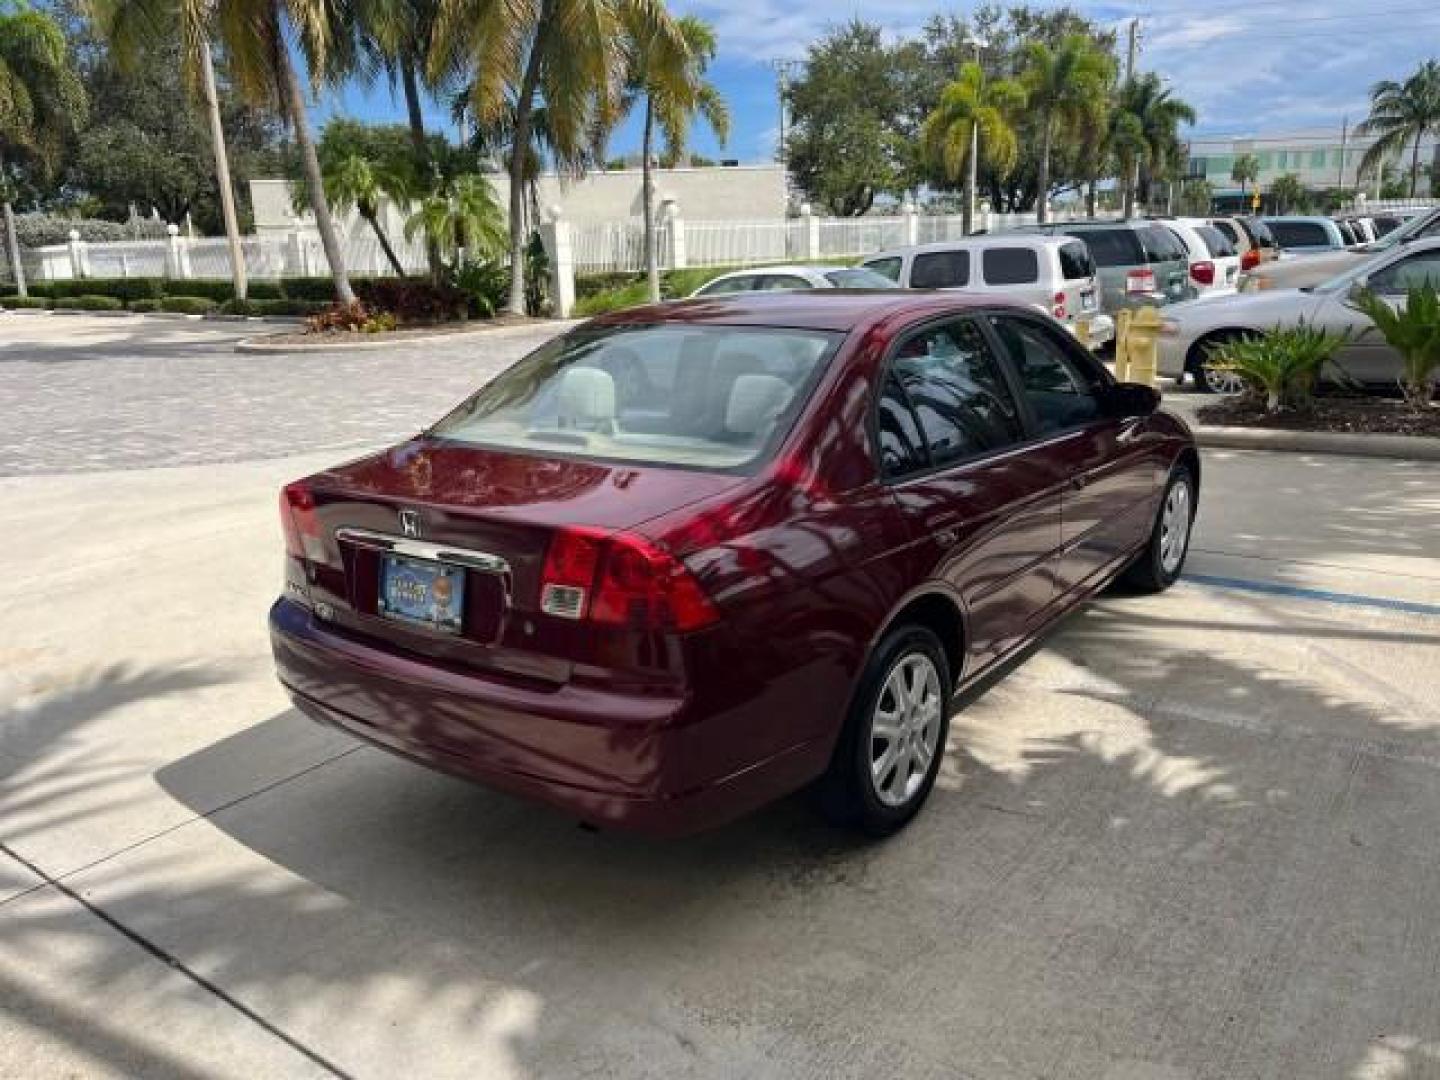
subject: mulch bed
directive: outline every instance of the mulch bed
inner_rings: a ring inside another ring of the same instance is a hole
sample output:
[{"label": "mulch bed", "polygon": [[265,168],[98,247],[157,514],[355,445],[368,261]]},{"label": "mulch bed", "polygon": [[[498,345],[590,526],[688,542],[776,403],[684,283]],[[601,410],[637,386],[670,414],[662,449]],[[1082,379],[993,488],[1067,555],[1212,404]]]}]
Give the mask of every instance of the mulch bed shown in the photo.
[{"label": "mulch bed", "polygon": [[1414,410],[1401,401],[1388,399],[1341,397],[1320,397],[1315,400],[1311,409],[1303,412],[1284,412],[1272,415],[1265,412],[1264,402],[1247,394],[1218,400],[1201,408],[1197,415],[1201,423],[1208,425],[1264,428],[1281,430],[1404,435],[1440,437],[1440,404],[1433,403],[1421,411]]},{"label": "mulch bed", "polygon": [[537,325],[549,320],[522,316],[501,315],[490,319],[479,319],[423,325],[406,325],[395,330],[372,333],[340,330],[315,333],[301,332],[266,335],[263,340],[266,344],[285,345],[334,345],[342,347],[350,343],[373,343],[379,341],[393,341],[400,343],[410,339],[462,334],[523,325]]}]

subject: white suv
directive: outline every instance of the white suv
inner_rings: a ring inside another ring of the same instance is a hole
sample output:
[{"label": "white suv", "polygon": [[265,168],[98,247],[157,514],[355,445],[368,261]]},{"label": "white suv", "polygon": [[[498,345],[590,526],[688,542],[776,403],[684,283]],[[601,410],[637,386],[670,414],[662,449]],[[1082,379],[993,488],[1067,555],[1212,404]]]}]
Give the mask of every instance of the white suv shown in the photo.
[{"label": "white suv", "polygon": [[1078,319],[1089,321],[1089,341],[1092,347],[1111,341],[1115,328],[1111,317],[1101,312],[1095,264],[1084,241],[1066,236],[1038,236],[1004,233],[892,249],[869,256],[860,266],[885,276],[905,288],[960,290],[968,292],[999,294],[1031,305],[1057,320],[1074,334]]},{"label": "white suv", "polygon": [[1241,277],[1241,256],[1234,243],[1215,226],[1200,218],[1161,219],[1159,223],[1170,229],[1183,242],[1189,257],[1189,277],[1200,298],[1234,294],[1238,291]]}]

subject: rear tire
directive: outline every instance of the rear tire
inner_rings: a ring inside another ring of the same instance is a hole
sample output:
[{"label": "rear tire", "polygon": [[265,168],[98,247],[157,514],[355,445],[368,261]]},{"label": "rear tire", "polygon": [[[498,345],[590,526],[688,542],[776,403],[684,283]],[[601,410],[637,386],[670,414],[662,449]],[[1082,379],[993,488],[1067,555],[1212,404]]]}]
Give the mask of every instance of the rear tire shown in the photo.
[{"label": "rear tire", "polygon": [[1195,482],[1189,467],[1180,463],[1172,471],[1161,500],[1147,545],[1135,562],[1128,568],[1122,578],[1123,582],[1137,592],[1157,593],[1165,590],[1179,578],[1186,558],[1197,504]]},{"label": "rear tire", "polygon": [[822,777],[817,790],[822,813],[834,823],[854,827],[878,838],[898,831],[917,814],[933,788],[948,737],[951,678],[943,646],[934,632],[922,625],[908,624],[889,631],[870,656],[826,774]]}]

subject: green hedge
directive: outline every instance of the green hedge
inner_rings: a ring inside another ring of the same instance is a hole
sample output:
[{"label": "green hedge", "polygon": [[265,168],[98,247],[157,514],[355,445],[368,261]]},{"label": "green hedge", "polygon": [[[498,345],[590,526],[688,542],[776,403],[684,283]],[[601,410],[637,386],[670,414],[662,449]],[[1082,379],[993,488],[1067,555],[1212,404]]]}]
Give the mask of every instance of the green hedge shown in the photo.
[{"label": "green hedge", "polygon": [[112,296],[96,295],[79,295],[54,299],[53,306],[57,309],[63,309],[85,311],[119,311],[125,309],[122,301]]},{"label": "green hedge", "polygon": [[267,316],[284,317],[304,317],[324,310],[329,306],[328,302],[284,299],[249,299],[243,302],[231,299],[220,306],[220,312],[229,315]]},{"label": "green hedge", "polygon": [[124,304],[137,300],[159,298],[162,294],[163,278],[88,278],[86,279],[63,280],[44,283],[49,295],[56,299],[86,296],[90,297],[101,296],[115,299]]},{"label": "green hedge", "polygon": [[146,298],[133,301],[128,305],[129,310],[138,313],[151,313],[160,310],[160,299]]},{"label": "green hedge", "polygon": [[165,312],[196,315],[204,315],[213,312],[220,306],[218,301],[208,297],[196,296],[166,296],[160,302],[160,310]]},{"label": "green hedge", "polygon": [[42,296],[32,296],[22,297],[12,296],[0,297],[0,307],[11,309],[49,309],[53,303],[49,298]]}]

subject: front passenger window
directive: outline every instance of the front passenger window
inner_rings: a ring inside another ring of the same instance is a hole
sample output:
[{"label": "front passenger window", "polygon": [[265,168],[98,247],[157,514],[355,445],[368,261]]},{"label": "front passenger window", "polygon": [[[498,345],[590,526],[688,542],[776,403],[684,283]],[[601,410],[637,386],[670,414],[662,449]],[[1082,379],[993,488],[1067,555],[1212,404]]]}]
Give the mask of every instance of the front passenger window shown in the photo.
[{"label": "front passenger window", "polygon": [[1079,366],[1067,356],[1064,347],[1036,323],[1008,316],[992,316],[992,323],[1019,373],[1024,392],[1042,434],[1086,424],[1100,415],[1098,401],[1091,392],[1090,380]]},{"label": "front passenger window", "polygon": [[1427,285],[1440,290],[1440,253],[1425,252],[1402,259],[1374,273],[1370,279],[1370,287],[1375,293],[1404,296],[1412,288],[1422,288]]}]

